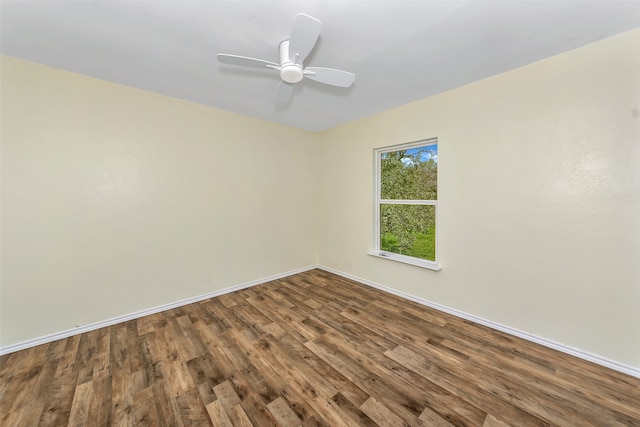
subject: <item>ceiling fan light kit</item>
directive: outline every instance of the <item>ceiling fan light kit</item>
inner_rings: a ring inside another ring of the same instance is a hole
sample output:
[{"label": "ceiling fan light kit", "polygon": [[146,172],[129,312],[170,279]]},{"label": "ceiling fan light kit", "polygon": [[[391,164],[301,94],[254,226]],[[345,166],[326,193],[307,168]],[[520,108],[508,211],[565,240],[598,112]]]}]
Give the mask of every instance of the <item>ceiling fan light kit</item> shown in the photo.
[{"label": "ceiling fan light kit", "polygon": [[285,40],[280,43],[280,75],[282,80],[288,83],[297,83],[302,80],[304,76],[303,73],[302,63],[298,64],[290,60],[289,40]]},{"label": "ceiling fan light kit", "polygon": [[355,79],[355,74],[346,71],[329,68],[317,67],[304,68],[303,62],[314,47],[320,34],[321,21],[302,13],[297,15],[290,37],[279,44],[280,64],[269,61],[236,55],[218,54],[218,59],[221,63],[239,66],[272,69],[278,71],[282,81],[276,93],[276,102],[281,103],[289,100],[293,92],[293,85],[302,81],[305,77],[323,84],[340,87],[348,87],[352,85]]}]

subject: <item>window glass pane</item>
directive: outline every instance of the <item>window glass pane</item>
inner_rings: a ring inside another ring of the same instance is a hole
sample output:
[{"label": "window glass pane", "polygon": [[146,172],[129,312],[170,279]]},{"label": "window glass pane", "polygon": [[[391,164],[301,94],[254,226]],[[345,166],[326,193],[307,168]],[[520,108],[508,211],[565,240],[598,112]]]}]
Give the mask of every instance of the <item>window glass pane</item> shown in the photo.
[{"label": "window glass pane", "polygon": [[381,199],[426,200],[437,200],[437,165],[438,153],[436,144],[388,152],[381,154]]},{"label": "window glass pane", "polygon": [[435,261],[435,225],[436,207],[432,205],[382,205],[380,207],[380,250]]}]

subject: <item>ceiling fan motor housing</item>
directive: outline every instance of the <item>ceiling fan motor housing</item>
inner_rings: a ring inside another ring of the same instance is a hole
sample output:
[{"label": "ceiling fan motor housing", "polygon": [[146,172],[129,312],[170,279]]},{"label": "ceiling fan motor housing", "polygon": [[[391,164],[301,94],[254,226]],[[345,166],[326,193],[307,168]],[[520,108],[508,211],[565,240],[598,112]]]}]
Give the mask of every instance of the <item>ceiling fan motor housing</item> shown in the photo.
[{"label": "ceiling fan motor housing", "polygon": [[281,79],[287,83],[297,83],[303,79],[303,71],[302,64],[298,64],[291,61],[289,53],[289,40],[285,40],[280,43],[280,60],[281,68],[280,73]]}]

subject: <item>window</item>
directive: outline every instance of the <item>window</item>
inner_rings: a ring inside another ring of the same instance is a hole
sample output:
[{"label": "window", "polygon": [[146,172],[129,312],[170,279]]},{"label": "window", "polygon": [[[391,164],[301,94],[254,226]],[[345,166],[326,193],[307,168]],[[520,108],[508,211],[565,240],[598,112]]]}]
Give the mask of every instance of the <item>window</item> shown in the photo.
[{"label": "window", "polygon": [[375,150],[375,237],[374,250],[369,254],[436,270],[440,269],[436,261],[437,185],[438,147],[436,138],[412,143],[383,148]]}]

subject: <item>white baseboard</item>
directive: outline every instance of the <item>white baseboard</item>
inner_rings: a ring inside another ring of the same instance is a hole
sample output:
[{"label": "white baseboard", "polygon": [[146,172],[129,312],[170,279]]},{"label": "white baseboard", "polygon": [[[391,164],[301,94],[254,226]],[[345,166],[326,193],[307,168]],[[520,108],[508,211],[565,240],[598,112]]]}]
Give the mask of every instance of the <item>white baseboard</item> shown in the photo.
[{"label": "white baseboard", "polygon": [[200,301],[289,276],[318,268],[326,271],[420,304],[521,338],[606,367],[635,377],[640,378],[640,368],[630,366],[578,349],[541,337],[460,311],[408,294],[344,272],[320,265],[313,265],[259,279],[209,293],[121,316],[28,340],[0,348],[0,355],[6,354],[98,329]]},{"label": "white baseboard", "polygon": [[420,304],[497,330],[559,351],[600,365],[635,377],[640,378],[640,368],[627,365],[569,346],[513,328],[491,321],[420,298],[414,296],[370,281],[344,272],[320,265],[318,268],[360,283]]},{"label": "white baseboard", "polygon": [[220,290],[171,303],[120,316],[71,329],[28,340],[0,348],[0,355],[6,354],[36,346],[90,331],[135,319],[167,310],[197,302],[268,282],[317,268],[317,265],[313,265],[248,282]]}]

